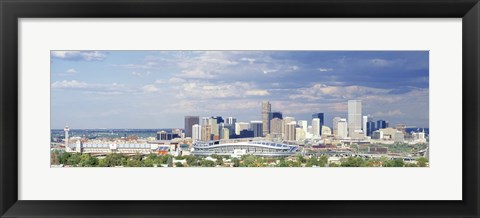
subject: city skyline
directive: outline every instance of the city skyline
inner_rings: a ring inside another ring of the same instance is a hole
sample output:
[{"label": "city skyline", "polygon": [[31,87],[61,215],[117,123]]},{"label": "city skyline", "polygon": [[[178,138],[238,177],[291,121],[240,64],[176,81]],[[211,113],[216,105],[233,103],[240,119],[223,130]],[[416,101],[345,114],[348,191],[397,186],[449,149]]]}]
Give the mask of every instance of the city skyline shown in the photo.
[{"label": "city skyline", "polygon": [[326,51],[148,51],[52,51],[51,56],[52,128],[63,128],[66,123],[77,128],[182,128],[184,124],[184,117],[189,115],[203,117],[211,116],[234,117],[240,122],[248,122],[254,120],[263,120],[261,109],[261,101],[268,100],[271,104],[272,112],[279,111],[298,120],[310,120],[313,113],[325,113],[325,125],[332,126],[332,117],[347,117],[347,99],[357,99],[363,102],[362,115],[371,114],[374,120],[388,120],[391,124],[404,123],[413,126],[428,128],[428,51],[344,51],[340,52]]}]

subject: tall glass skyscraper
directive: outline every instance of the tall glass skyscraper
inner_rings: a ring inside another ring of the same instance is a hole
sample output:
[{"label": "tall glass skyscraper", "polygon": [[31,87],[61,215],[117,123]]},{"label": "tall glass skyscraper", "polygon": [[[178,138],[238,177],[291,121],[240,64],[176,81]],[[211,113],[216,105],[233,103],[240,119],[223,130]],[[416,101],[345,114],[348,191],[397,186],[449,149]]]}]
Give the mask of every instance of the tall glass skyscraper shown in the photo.
[{"label": "tall glass skyscraper", "polygon": [[199,116],[185,116],[184,128],[185,130],[185,137],[192,137],[192,126],[195,124],[199,124]]},{"label": "tall glass skyscraper", "polygon": [[377,120],[377,123],[376,128],[379,129],[387,128],[387,122],[384,120]]},{"label": "tall glass skyscraper", "polygon": [[362,102],[359,100],[349,100],[348,103],[348,131],[350,138],[359,138],[359,132],[361,132],[362,128]]},{"label": "tall glass skyscraper", "polygon": [[263,128],[262,121],[251,121],[250,123],[250,127],[254,134],[254,137],[262,137],[263,132]]},{"label": "tall glass skyscraper", "polygon": [[324,113],[315,113],[313,114],[312,115],[312,119],[317,118],[320,120],[320,127],[319,132],[320,130],[320,136],[322,131],[322,127],[324,124]]}]

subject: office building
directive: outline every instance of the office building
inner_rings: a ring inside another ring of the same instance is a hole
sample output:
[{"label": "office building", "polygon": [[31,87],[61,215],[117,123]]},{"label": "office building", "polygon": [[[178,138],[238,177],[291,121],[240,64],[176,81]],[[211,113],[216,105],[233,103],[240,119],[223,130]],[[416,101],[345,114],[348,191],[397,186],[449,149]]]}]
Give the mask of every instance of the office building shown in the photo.
[{"label": "office building", "polygon": [[298,123],[298,125],[302,128],[304,133],[306,133],[308,129],[308,121],[306,120],[299,120]]},{"label": "office building", "polygon": [[318,118],[313,118],[312,121],[312,133],[314,137],[319,137],[321,135],[320,130],[320,119]]},{"label": "office building", "polygon": [[299,141],[306,139],[306,133],[302,127],[296,127],[295,134],[296,134],[295,137],[296,140]]},{"label": "office building", "polygon": [[221,133],[222,137],[221,139],[229,139],[230,134],[230,130],[227,128],[223,128],[222,131],[222,135]]},{"label": "office building", "polygon": [[236,118],[232,117],[227,117],[225,121],[225,124],[232,125],[234,125],[236,122]]},{"label": "office building", "polygon": [[377,130],[376,129],[375,122],[371,121],[368,121],[367,124],[367,136],[371,136],[373,131]]},{"label": "office building", "polygon": [[281,131],[282,133],[282,137],[285,138],[286,136],[286,125],[291,123],[294,122],[295,122],[296,125],[295,118],[293,117],[286,117],[283,119],[283,123]]},{"label": "office building", "polygon": [[205,141],[210,141],[212,138],[212,132],[211,125],[207,124],[206,125],[202,125],[201,128],[202,128],[201,133],[202,137],[201,138],[202,141],[207,142]]},{"label": "office building", "polygon": [[341,118],[339,117],[334,117],[333,120],[333,135],[336,136],[337,136],[338,130],[338,123]]},{"label": "office building", "polygon": [[185,132],[185,137],[192,137],[192,126],[195,124],[199,124],[199,116],[185,116],[184,126]]},{"label": "office building", "polygon": [[254,133],[254,137],[262,137],[263,135],[263,126],[262,121],[251,121],[250,123],[250,127],[251,129]]},{"label": "office building", "polygon": [[285,135],[284,139],[288,141],[293,141],[295,140],[296,132],[296,123],[292,121],[292,122],[289,123],[285,125]]},{"label": "office building", "polygon": [[324,125],[323,127],[322,125],[321,132],[322,130],[321,134],[323,138],[323,136],[328,136],[332,135],[332,132],[330,127]]},{"label": "office building", "polygon": [[317,118],[320,120],[320,136],[322,132],[322,127],[324,124],[324,113],[315,113],[313,114],[312,115],[312,119]]},{"label": "office building", "polygon": [[397,130],[401,132],[405,135],[406,133],[406,125],[404,124],[397,124],[396,127]]},{"label": "office building", "polygon": [[181,136],[176,133],[169,133],[165,131],[162,130],[162,131],[157,132],[157,136],[156,139],[159,140],[171,140],[177,138],[181,138],[179,137]]},{"label": "office building", "polygon": [[219,136],[219,130],[218,126],[217,117],[212,116],[212,118],[211,116],[209,120],[209,124],[211,127],[211,132],[213,136]]},{"label": "office building", "polygon": [[282,112],[271,112],[270,116],[270,120],[276,118],[283,119],[283,115]]},{"label": "office building", "polygon": [[270,125],[270,121],[271,105],[268,101],[263,101],[262,104],[262,123],[264,124],[262,127],[262,135],[265,136],[270,133],[270,128],[269,130]]},{"label": "office building", "polygon": [[351,139],[358,139],[363,138],[362,127],[362,102],[359,100],[349,100],[348,103],[348,133]]},{"label": "office building", "polygon": [[281,136],[281,133],[283,120],[278,118],[273,118],[270,122],[270,133],[276,137]]},{"label": "office building", "polygon": [[376,127],[376,129],[383,129],[388,127],[387,124],[388,123],[384,120],[377,120]]},{"label": "office building", "polygon": [[236,135],[240,135],[240,132],[243,130],[248,130],[249,128],[249,123],[245,122],[237,122],[235,125],[235,133]]},{"label": "office building", "polygon": [[201,132],[202,128],[201,125],[197,124],[194,124],[192,127],[192,141],[195,142],[201,140],[201,136],[202,136]]},{"label": "office building", "polygon": [[346,139],[348,136],[348,123],[346,119],[344,118],[342,118],[338,120],[337,125],[337,133],[335,134],[335,138],[338,139]]}]

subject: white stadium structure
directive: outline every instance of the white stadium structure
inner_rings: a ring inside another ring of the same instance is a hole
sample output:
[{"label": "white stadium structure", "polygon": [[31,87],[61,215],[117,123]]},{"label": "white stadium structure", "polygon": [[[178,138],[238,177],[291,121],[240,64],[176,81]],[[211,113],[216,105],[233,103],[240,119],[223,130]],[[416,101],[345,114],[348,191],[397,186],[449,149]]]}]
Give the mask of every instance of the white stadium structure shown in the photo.
[{"label": "white stadium structure", "polygon": [[295,154],[299,146],[280,143],[264,141],[250,141],[244,142],[222,143],[212,141],[208,143],[198,142],[193,145],[193,150],[191,154],[201,156],[207,156],[215,154],[218,155],[223,155],[238,156],[245,155],[268,156],[290,156]]}]

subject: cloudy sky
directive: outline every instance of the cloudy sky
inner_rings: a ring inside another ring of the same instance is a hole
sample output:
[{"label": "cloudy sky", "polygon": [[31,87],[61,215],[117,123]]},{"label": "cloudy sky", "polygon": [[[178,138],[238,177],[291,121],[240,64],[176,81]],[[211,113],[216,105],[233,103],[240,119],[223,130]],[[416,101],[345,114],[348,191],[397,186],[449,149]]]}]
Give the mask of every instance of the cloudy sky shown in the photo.
[{"label": "cloudy sky", "polygon": [[236,117],[240,121],[261,120],[261,100],[269,100],[272,105],[272,111],[281,111],[286,116],[294,116],[297,120],[306,119],[310,121],[312,113],[324,112],[327,125],[331,126],[333,116],[347,117],[347,100],[354,99],[362,100],[363,114],[371,114],[375,120],[380,119],[388,120],[391,124],[404,123],[410,126],[428,127],[429,61],[428,51],[51,51],[51,110],[52,128],[62,128],[67,123],[73,128],[160,128],[183,127],[185,115]]}]

